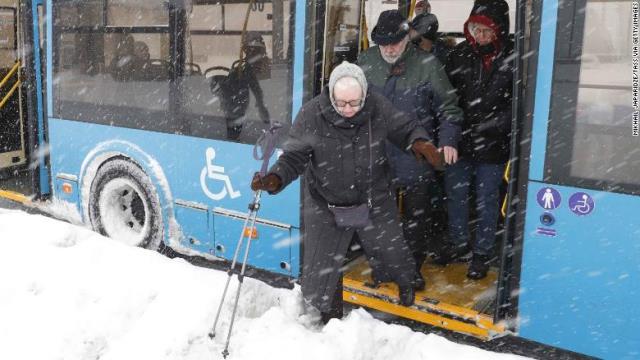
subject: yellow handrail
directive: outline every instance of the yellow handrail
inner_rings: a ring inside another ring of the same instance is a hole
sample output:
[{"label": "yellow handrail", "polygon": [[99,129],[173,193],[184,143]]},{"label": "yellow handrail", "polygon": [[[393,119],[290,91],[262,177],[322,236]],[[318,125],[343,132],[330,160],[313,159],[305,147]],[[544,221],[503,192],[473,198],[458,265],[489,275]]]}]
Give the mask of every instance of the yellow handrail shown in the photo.
[{"label": "yellow handrail", "polygon": [[[511,163],[512,162],[508,161],[504,172],[503,179],[504,181],[508,183],[509,181],[510,169]],[[501,211],[502,217],[506,217],[507,203],[508,193],[506,193],[504,199],[502,203]]]},{"label": "yellow handrail", "polygon": [[408,15],[408,19],[412,19],[415,11],[416,0],[411,0],[410,8],[409,11]]},{"label": "yellow handrail", "polygon": [[[7,74],[0,82],[0,90],[3,87],[19,68],[21,63],[19,59]],[[2,99],[0,102],[0,110],[13,94],[18,87],[21,83],[20,79],[18,77],[18,79],[8,92]]]},{"label": "yellow handrail", "polygon": [[5,97],[0,102],[0,109],[1,109],[13,94],[18,87],[21,83],[21,82],[22,81],[18,80],[9,91]]},{"label": "yellow handrail", "polygon": [[0,81],[0,89],[4,86],[7,81],[8,83],[9,78],[16,72],[19,67],[21,63],[19,59],[12,68],[3,79],[4,80]]}]

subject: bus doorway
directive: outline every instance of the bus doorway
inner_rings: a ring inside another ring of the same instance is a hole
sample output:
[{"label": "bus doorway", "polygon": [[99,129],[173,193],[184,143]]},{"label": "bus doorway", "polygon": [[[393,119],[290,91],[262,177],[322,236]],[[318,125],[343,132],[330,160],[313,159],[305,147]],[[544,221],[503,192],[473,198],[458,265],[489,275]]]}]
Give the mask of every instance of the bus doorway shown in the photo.
[{"label": "bus doorway", "polygon": [[[492,338],[505,332],[506,328],[496,317],[496,310],[500,265],[499,261],[494,261],[486,277],[479,280],[471,280],[467,278],[468,263],[458,262],[443,266],[438,265],[429,257],[420,270],[427,284],[425,289],[417,292],[415,305],[408,307],[398,305],[397,296],[398,290],[395,284],[386,283],[374,288],[370,268],[364,256],[356,252],[343,279],[344,288],[343,299],[347,302],[428,324],[486,339]],[[328,0],[323,3],[325,12],[318,11],[317,22],[324,24],[323,32],[315,36],[322,39],[322,65],[316,67],[316,93],[320,92],[333,68],[343,61],[356,62],[360,53],[376,44],[371,41],[371,33],[383,11],[398,9],[411,21],[416,2],[398,1],[362,1],[356,0],[344,1]],[[473,6],[473,0],[452,2],[431,0],[431,13],[438,17],[440,36],[452,47],[464,40],[462,33],[464,24]],[[446,232],[446,212],[443,199],[444,193],[443,177],[440,173],[438,183],[431,192],[439,200],[434,202],[433,211],[424,219],[429,224],[427,248],[430,253],[441,246]],[[509,1],[511,24],[510,33],[514,33],[516,1]],[[497,232],[496,237],[497,250],[501,247],[502,230]],[[398,201],[401,217],[403,217],[402,198],[400,194]],[[434,217],[442,215],[437,222]]]},{"label": "bus doorway", "polygon": [[30,136],[30,119],[35,119],[36,113],[29,104],[32,97],[36,92],[31,84],[30,78],[34,75],[30,64],[32,53],[25,46],[29,41],[31,31],[29,26],[23,26],[30,23],[30,12],[26,3],[15,0],[0,0],[0,198],[8,199],[24,203],[39,191],[33,187],[34,181],[34,171],[29,169],[29,155],[35,152],[29,149],[35,148],[35,137]]},{"label": "bus doorway", "polygon": [[0,171],[9,172],[26,163],[23,111],[24,98],[21,83],[21,78],[23,67],[19,54],[18,9],[17,0],[1,0],[0,5]]}]

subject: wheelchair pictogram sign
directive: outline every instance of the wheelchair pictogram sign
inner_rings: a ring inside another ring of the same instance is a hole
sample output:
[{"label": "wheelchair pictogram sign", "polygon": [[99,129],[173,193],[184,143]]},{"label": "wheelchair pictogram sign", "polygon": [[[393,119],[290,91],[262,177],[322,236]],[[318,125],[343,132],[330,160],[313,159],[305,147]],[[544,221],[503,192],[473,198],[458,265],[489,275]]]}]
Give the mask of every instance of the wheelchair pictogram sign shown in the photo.
[{"label": "wheelchair pictogram sign", "polygon": [[[225,170],[223,166],[214,165],[214,161],[216,154],[214,148],[207,148],[205,156],[206,160],[206,166],[201,170],[200,181],[203,192],[210,198],[214,200],[221,200],[227,196],[227,193],[232,199],[241,196],[241,192],[233,190],[233,189],[230,177],[225,174]],[[207,179],[218,180],[218,183],[222,182],[222,188],[217,192],[211,192],[207,184]]]},{"label": "wheelchair pictogram sign", "polygon": [[593,210],[595,206],[595,203],[592,197],[587,194],[583,192],[578,192],[573,194],[569,200],[569,206],[571,211],[577,215],[582,216],[590,214]]}]

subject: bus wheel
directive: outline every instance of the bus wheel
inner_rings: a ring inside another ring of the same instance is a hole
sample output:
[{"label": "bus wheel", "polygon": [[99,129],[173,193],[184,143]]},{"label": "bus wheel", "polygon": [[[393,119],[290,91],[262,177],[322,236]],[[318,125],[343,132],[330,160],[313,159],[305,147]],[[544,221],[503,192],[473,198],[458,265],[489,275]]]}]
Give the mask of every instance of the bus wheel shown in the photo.
[{"label": "bus wheel", "polygon": [[157,250],[162,240],[163,230],[162,212],[158,196],[149,178],[140,167],[133,163],[124,159],[116,159],[107,162],[99,168],[91,185],[88,206],[90,222],[94,230],[102,234],[127,244]]}]

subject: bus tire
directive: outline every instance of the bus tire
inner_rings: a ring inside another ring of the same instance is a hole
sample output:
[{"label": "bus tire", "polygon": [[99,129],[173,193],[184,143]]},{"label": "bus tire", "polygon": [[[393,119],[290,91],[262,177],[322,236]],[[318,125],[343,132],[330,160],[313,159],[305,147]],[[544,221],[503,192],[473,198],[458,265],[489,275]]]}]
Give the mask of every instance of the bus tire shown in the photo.
[{"label": "bus tire", "polygon": [[127,244],[155,250],[159,249],[163,236],[163,222],[161,206],[158,195],[150,179],[144,171],[134,163],[122,158],[118,158],[106,162],[100,166],[91,184],[88,205],[89,220],[94,230],[104,235]]}]

